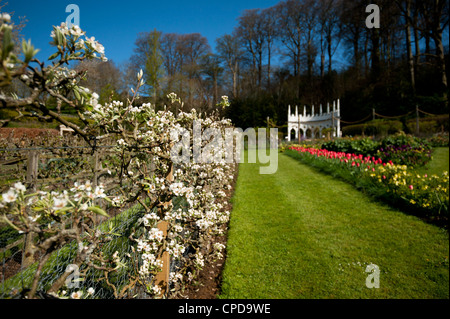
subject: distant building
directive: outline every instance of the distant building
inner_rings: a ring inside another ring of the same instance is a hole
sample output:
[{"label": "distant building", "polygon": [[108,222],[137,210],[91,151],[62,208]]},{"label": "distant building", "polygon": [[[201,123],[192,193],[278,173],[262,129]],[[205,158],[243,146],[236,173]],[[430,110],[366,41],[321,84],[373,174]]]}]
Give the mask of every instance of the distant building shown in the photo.
[{"label": "distant building", "polygon": [[315,114],[313,105],[311,110],[311,114],[307,115],[305,106],[303,109],[303,115],[298,113],[298,106],[295,106],[295,114],[292,114],[290,104],[288,108],[288,132],[287,141],[298,140],[299,132],[301,139],[319,138],[326,134],[322,131],[325,129],[333,128],[332,135],[334,137],[341,137],[342,135],[340,124],[340,103],[338,98],[337,103],[334,100],[331,112],[330,110],[330,106],[328,102],[326,113],[323,114],[322,105],[319,106],[319,114]]}]

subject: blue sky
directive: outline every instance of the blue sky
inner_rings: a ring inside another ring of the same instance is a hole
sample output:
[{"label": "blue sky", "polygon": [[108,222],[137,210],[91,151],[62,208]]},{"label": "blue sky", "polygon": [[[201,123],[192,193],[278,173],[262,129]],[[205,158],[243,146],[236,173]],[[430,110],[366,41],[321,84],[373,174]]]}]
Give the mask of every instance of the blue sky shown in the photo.
[{"label": "blue sky", "polygon": [[42,49],[37,57],[42,61],[46,60],[55,50],[49,45],[52,26],[64,22],[70,13],[66,13],[66,7],[70,4],[78,4],[80,11],[80,26],[85,31],[87,36],[94,36],[99,42],[105,46],[106,56],[118,64],[126,61],[132,55],[137,33],[156,29],[168,33],[192,33],[197,32],[208,38],[209,43],[214,51],[215,39],[227,33],[231,33],[233,29],[237,24],[236,20],[245,9],[266,8],[277,4],[280,0],[193,0],[189,1],[177,0],[165,0],[154,1],[132,0],[126,1],[62,0],[5,0],[1,3],[8,3],[3,11],[14,13],[13,18],[15,22],[19,21],[18,17],[25,16],[28,21],[22,33],[26,39],[31,39],[36,48]]}]

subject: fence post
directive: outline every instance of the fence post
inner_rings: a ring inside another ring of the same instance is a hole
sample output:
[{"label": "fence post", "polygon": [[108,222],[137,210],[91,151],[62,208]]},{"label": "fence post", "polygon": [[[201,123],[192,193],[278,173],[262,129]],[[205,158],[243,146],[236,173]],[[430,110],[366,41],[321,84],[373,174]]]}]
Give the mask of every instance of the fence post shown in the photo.
[{"label": "fence post", "polygon": [[36,183],[38,171],[38,167],[39,153],[35,150],[33,150],[28,153],[27,164],[27,171],[26,182],[28,183],[28,187],[33,193],[36,189]]},{"label": "fence post", "polygon": [[[155,275],[155,282],[161,289],[161,295],[158,297],[163,297],[167,293],[169,289],[169,284],[170,262],[170,256],[167,251],[163,251],[161,256],[157,259],[163,262],[162,270]],[[157,224],[157,228],[163,232],[164,239],[167,237],[168,225],[169,225],[167,221],[161,221]],[[173,165],[172,163],[168,176],[166,177],[168,181],[173,181]],[[171,201],[170,201],[163,204],[166,209]]]},{"label": "fence post", "polygon": [[[38,173],[38,167],[39,155],[38,151],[34,150],[28,153],[27,164],[27,172],[26,181],[28,185],[29,192],[36,192],[36,184]],[[22,268],[26,268],[30,266],[30,265],[34,263],[33,248],[33,242],[34,236],[33,232],[28,232],[30,233],[25,234],[24,241],[24,245],[22,257]]]}]

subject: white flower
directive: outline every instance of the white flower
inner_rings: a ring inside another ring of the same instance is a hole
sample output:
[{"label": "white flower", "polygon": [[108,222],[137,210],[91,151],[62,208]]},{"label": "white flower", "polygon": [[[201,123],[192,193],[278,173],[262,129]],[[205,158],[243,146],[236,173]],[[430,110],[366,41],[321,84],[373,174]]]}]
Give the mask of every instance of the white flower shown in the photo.
[{"label": "white flower", "polygon": [[94,48],[97,52],[103,55],[105,52],[104,46],[97,42],[96,41]]},{"label": "white flower", "polygon": [[87,180],[84,186],[84,189],[88,191],[91,191],[92,187],[91,189],[91,182],[88,180]]},{"label": "white flower", "polygon": [[89,191],[86,193],[86,196],[90,199],[95,199],[96,195],[95,197],[95,194]]},{"label": "white flower", "polygon": [[77,202],[81,200],[82,196],[82,194],[80,193],[76,193],[73,198],[75,202],[76,201]]},{"label": "white flower", "polygon": [[78,51],[79,50],[83,49],[85,45],[85,41],[83,39],[79,39],[77,43],[76,42],[75,47]]},{"label": "white flower", "polygon": [[54,198],[53,205],[53,209],[55,210],[59,210],[63,208],[67,205],[68,202],[66,198],[61,197],[59,198]]},{"label": "white flower", "polygon": [[102,198],[106,197],[106,193],[105,195],[103,187],[101,187],[97,186],[94,192],[94,196],[97,198]]},{"label": "white flower", "polygon": [[95,289],[91,287],[90,287],[87,292],[89,295],[93,295],[95,293]]},{"label": "white flower", "polygon": [[1,13],[0,19],[1,19],[8,23],[9,21],[10,23],[11,17],[8,13],[3,13],[2,15]]},{"label": "white flower", "polygon": [[42,216],[39,214],[37,215],[33,217],[34,216],[32,216],[27,217],[31,220],[30,221],[34,222],[38,221],[36,220],[38,219]]},{"label": "white flower", "polygon": [[3,202],[7,203],[11,203],[16,201],[17,197],[17,192],[12,188],[10,188],[7,193],[3,193],[2,198],[3,196]]},{"label": "white flower", "polygon": [[112,204],[116,206],[119,206],[122,202],[122,201],[121,197],[117,196],[112,199]]},{"label": "white flower", "polygon": [[83,294],[83,292],[81,291],[76,291],[78,292],[74,292],[71,294],[71,298],[74,299],[81,299],[81,298]]},{"label": "white flower", "polygon": [[71,34],[77,38],[84,34],[85,32],[82,31],[78,25],[73,25],[70,31],[70,35]]},{"label": "white flower", "polygon": [[156,285],[153,285],[152,289],[152,293],[156,295],[162,294],[161,293],[162,291],[160,287]]},{"label": "white flower", "polygon": [[163,239],[163,231],[162,231],[157,228],[153,228],[149,231],[149,235],[148,235],[150,240],[155,240],[161,242]]},{"label": "white flower", "polygon": [[18,182],[14,184],[14,188],[19,192],[24,192],[26,191],[26,187],[20,182]]}]

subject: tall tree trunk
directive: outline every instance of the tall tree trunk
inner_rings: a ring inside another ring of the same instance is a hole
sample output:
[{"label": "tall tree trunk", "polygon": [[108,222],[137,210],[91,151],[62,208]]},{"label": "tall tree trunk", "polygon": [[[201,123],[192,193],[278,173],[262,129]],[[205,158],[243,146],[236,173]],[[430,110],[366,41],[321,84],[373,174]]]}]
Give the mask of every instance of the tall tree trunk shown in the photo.
[{"label": "tall tree trunk", "polygon": [[364,72],[365,78],[367,78],[369,74],[369,66],[368,49],[369,37],[367,34],[366,37],[364,44]]},{"label": "tall tree trunk", "polygon": [[327,35],[327,40],[328,58],[328,74],[331,74],[332,68],[332,42],[331,35]]},{"label": "tall tree trunk", "polygon": [[424,35],[425,37],[425,61],[428,62],[430,61],[430,56],[431,52],[430,51],[430,37],[426,31]]},{"label": "tall tree trunk", "polygon": [[268,88],[269,92],[271,88],[271,81],[270,77],[271,71],[271,52],[270,43],[269,41],[268,48],[268,73],[267,78]]},{"label": "tall tree trunk", "polygon": [[236,98],[237,96],[237,81],[238,67],[238,63],[239,62],[235,61],[235,67],[233,71],[233,97]]},{"label": "tall tree trunk", "polygon": [[380,52],[380,41],[379,30],[377,29],[372,29],[372,54],[371,77],[373,81],[378,81],[380,77],[381,73]]},{"label": "tall tree trunk", "polygon": [[322,30],[320,34],[320,42],[321,56],[320,71],[320,75],[322,79],[324,76],[325,62],[325,58],[323,36],[323,27]]},{"label": "tall tree trunk", "polygon": [[[415,73],[417,76],[417,69],[420,62],[420,46],[419,42],[420,40],[419,31],[417,27],[414,27],[414,31],[415,51]],[[414,11],[413,19],[414,23],[413,21],[414,26],[417,26],[418,16],[418,11],[416,8]]]},{"label": "tall tree trunk", "polygon": [[436,31],[431,34],[435,43],[436,51],[438,66],[441,76],[441,82],[443,93],[443,97],[445,101],[446,99],[446,105],[448,105],[448,86],[446,74],[444,50],[442,40],[442,31]]},{"label": "tall tree trunk", "polygon": [[410,78],[412,90],[413,90],[413,94],[415,94],[415,79],[414,66],[414,62],[411,45],[411,31],[410,18],[411,0],[408,0],[407,2],[406,15],[407,13],[406,22],[406,39],[407,55],[410,74]]}]

